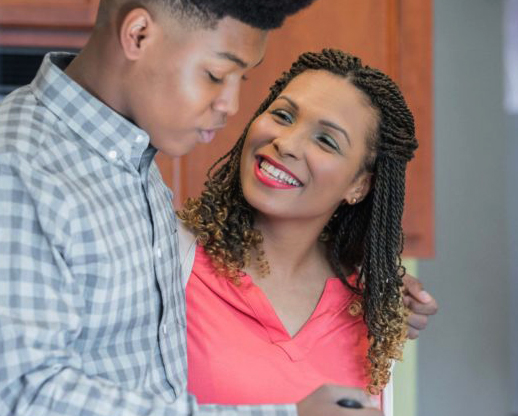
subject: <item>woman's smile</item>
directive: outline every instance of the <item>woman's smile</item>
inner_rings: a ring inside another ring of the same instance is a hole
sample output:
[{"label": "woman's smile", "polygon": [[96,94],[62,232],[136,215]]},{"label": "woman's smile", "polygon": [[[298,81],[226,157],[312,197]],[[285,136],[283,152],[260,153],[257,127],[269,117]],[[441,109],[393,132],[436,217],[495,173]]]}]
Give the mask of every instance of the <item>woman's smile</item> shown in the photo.
[{"label": "woman's smile", "polygon": [[265,156],[256,156],[255,169],[254,169],[257,179],[265,185],[271,187],[281,189],[289,189],[301,187],[303,186],[302,182],[293,174],[282,165]]}]

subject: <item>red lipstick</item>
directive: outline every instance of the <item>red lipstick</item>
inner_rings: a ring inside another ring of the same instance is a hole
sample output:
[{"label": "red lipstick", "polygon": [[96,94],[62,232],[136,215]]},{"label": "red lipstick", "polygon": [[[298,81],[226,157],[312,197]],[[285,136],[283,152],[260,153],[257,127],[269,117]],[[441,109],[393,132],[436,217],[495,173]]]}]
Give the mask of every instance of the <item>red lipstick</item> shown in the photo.
[{"label": "red lipstick", "polygon": [[[279,189],[291,189],[300,187],[302,184],[300,180],[288,170],[281,165],[275,162],[269,158],[264,156],[259,156],[256,158],[256,162],[254,166],[254,172],[258,180],[268,187]],[[279,170],[280,170],[288,175],[298,182],[301,185],[287,183],[286,180],[280,179],[275,179],[272,174],[269,173],[262,170],[260,166],[263,160],[265,160],[269,164]]]}]

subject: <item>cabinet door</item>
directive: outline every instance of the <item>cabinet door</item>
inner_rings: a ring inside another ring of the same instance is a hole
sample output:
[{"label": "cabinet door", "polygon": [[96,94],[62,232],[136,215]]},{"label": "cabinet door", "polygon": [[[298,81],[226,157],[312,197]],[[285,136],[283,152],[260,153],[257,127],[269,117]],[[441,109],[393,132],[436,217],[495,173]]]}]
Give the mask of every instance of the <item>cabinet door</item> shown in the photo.
[{"label": "cabinet door", "polygon": [[99,0],[0,0],[0,43],[5,46],[32,46],[65,47],[79,48],[83,46],[95,21]]},{"label": "cabinet door", "polygon": [[99,0],[0,0],[0,24],[3,26],[16,26],[25,27],[29,26],[33,27],[38,26],[67,28],[65,27],[91,27],[94,21]]},{"label": "cabinet door", "polygon": [[404,227],[406,235],[406,254],[421,257],[432,256],[433,249],[432,92],[432,22],[432,0],[318,0],[306,10],[290,18],[281,29],[275,31],[271,34],[264,62],[250,74],[248,82],[243,85],[239,112],[210,145],[200,145],[190,154],[174,161],[162,155],[158,160],[166,181],[175,191],[177,208],[186,197],[198,195],[205,180],[208,167],[220,156],[229,150],[242,131],[244,126],[267,93],[270,85],[291,63],[302,52],[310,50],[316,51],[326,47],[336,47],[360,56],[365,63],[383,70],[398,82],[416,118],[417,134],[420,145],[416,158],[409,164],[409,169]]}]

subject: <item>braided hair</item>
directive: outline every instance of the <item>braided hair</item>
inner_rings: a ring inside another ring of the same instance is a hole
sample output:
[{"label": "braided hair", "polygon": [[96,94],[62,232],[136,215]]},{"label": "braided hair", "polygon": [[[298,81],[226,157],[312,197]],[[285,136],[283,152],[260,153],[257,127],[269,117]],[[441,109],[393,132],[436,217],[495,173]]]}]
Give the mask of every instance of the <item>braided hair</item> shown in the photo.
[{"label": "braided hair", "polygon": [[[243,145],[251,123],[267,109],[293,78],[307,70],[324,70],[343,77],[364,93],[377,115],[377,126],[367,140],[368,151],[361,169],[372,174],[373,183],[370,192],[362,201],[354,205],[342,204],[334,213],[324,230],[328,261],[336,274],[351,290],[362,296],[364,313],[370,344],[368,353],[370,377],[369,391],[377,394],[389,381],[391,360],[400,358],[406,334],[406,311],[402,299],[402,278],[405,272],[400,260],[403,246],[402,218],[405,190],[405,169],[417,146],[413,117],[398,87],[388,76],[373,68],[363,65],[360,59],[335,49],[325,49],[319,53],[305,53],[271,86],[269,95],[261,105],[233,148],[216,162],[208,172],[208,180],[200,197],[188,200],[179,215],[198,237],[198,241],[205,249],[218,273],[238,283],[243,268],[250,263],[252,250],[256,249],[263,270],[267,270],[267,262],[261,249],[262,234],[254,228],[254,210],[244,198],[241,188],[239,168]],[[349,281],[343,270],[358,269],[358,279],[353,282]]]}]

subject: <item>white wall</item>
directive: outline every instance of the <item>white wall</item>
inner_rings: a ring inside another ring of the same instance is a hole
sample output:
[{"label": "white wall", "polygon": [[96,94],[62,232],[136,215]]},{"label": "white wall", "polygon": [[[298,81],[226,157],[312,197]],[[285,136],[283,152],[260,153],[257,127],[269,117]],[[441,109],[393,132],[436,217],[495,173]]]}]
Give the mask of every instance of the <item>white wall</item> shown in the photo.
[{"label": "white wall", "polygon": [[[508,116],[507,123],[508,128],[507,177],[507,186],[508,192],[507,196],[508,216],[509,243],[510,251],[509,262],[511,281],[510,300],[511,304],[510,311],[510,338],[511,360],[511,391],[513,392],[512,405],[513,414],[518,416],[518,115]],[[518,70],[515,76],[518,78]]]},{"label": "white wall", "polygon": [[440,311],[420,339],[418,350],[418,416],[508,416],[511,410],[510,361],[510,305],[508,187],[517,190],[518,176],[508,184],[508,145],[505,113],[503,107],[502,0],[435,0],[435,121],[436,215],[436,259],[419,262],[419,276],[440,304]]},{"label": "white wall", "polygon": [[512,400],[512,409],[514,414],[518,416],[518,319],[512,317],[518,317],[518,29],[518,0],[505,0],[504,15],[504,61],[505,67],[504,88],[507,118],[506,118],[508,147],[507,154],[507,195],[509,242],[510,253],[509,262],[511,280],[510,301],[510,339],[511,361],[511,391],[514,392]]}]

